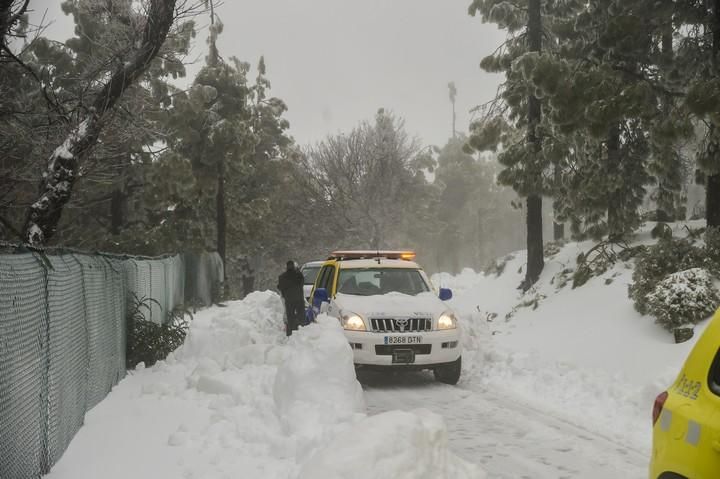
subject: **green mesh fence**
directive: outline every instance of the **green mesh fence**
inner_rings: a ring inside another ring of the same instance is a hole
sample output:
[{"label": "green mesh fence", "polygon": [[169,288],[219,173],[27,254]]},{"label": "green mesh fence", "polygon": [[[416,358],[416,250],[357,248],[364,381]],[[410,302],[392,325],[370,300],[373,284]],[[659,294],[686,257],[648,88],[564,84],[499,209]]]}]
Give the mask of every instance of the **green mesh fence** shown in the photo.
[{"label": "green mesh fence", "polygon": [[[43,256],[32,253],[0,254],[0,479],[27,479],[41,477],[58,461],[81,426],[86,412],[102,400],[125,374],[126,315],[135,298],[152,298],[152,309],[147,319],[160,323],[167,320],[169,312],[186,301],[186,262],[179,256],[157,259],[132,259],[71,253]],[[192,279],[193,288],[187,296],[209,298],[222,276],[222,264],[217,254],[195,255],[194,264],[201,277]]]},{"label": "green mesh fence", "polygon": [[195,305],[208,306],[216,302],[221,290],[224,277],[224,272],[223,263],[218,253],[202,253],[200,254],[188,254],[184,256],[185,266],[185,282],[186,300],[190,303]]}]

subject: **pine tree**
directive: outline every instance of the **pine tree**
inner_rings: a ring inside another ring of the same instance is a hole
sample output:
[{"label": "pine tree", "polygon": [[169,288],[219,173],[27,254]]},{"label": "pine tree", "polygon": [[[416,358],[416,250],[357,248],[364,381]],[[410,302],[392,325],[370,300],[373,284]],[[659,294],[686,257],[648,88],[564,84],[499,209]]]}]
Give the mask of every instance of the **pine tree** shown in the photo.
[{"label": "pine tree", "polygon": [[682,79],[689,82],[685,103],[691,112],[699,118],[706,125],[704,138],[697,156],[697,163],[705,177],[706,197],[706,221],[708,227],[720,227],[720,132],[718,128],[720,124],[720,41],[720,1],[716,0],[705,2],[696,0],[678,4],[675,14],[677,24],[685,25],[678,43],[677,63]]},{"label": "pine tree", "polygon": [[[516,68],[524,59],[539,57],[542,48],[543,28],[543,7],[548,8],[548,2],[543,3],[539,0],[528,0],[527,9],[511,3],[497,0],[475,0],[468,9],[471,15],[479,13],[485,21],[491,21],[508,30],[508,40],[492,55],[482,60],[481,66],[488,72],[505,72],[506,78],[501,96],[489,111],[485,120],[474,124],[469,145],[479,151],[496,148],[502,143],[503,148],[498,159],[507,168],[498,176],[501,182],[512,187],[527,200],[526,214],[528,262],[522,288],[529,289],[537,280],[544,267],[542,213],[542,196],[548,185],[544,175],[548,167],[548,159],[543,153],[542,106],[535,90],[523,76],[522,68]],[[525,131],[523,135],[505,135],[501,140],[501,132],[511,126]]]},{"label": "pine tree", "polygon": [[[639,209],[654,174],[660,187],[659,199],[664,206],[678,203],[682,180],[680,144],[692,134],[692,125],[684,108],[671,98],[674,94],[670,81],[676,76],[668,57],[671,53],[667,40],[673,2],[595,0],[586,4],[574,2],[547,2],[545,33],[549,46],[542,55],[516,55],[514,61],[498,56],[486,65],[501,69],[508,67],[519,83],[523,81],[544,101],[544,118],[540,128],[545,133],[544,150],[547,165],[554,165],[552,181],[548,182],[547,191],[554,197],[555,215],[559,221],[570,220],[574,235],[599,237],[606,234],[615,239],[624,237],[635,229],[641,222]],[[493,134],[481,133],[478,143],[486,142]]]}]

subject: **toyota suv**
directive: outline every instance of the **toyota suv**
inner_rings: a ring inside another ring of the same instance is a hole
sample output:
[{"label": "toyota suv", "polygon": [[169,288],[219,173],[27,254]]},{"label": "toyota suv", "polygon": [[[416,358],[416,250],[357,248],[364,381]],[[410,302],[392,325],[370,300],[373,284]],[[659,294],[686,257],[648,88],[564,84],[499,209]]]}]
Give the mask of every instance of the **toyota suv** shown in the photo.
[{"label": "toyota suv", "polygon": [[456,385],[461,374],[461,333],[456,315],[445,303],[453,295],[449,289],[435,290],[422,268],[414,262],[415,254],[411,251],[336,251],[324,262],[313,287],[311,308],[308,312],[310,317],[323,313],[338,318],[354,353],[354,361],[357,367],[389,369],[431,369],[438,381]]}]

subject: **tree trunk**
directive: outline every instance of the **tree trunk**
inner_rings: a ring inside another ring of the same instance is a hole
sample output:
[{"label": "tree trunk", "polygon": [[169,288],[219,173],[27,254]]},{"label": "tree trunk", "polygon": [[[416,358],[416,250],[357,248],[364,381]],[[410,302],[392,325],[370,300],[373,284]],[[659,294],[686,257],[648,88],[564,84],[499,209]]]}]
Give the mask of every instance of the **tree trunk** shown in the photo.
[{"label": "tree trunk", "polygon": [[[720,227],[720,173],[707,174],[706,189],[706,227]],[[714,8],[713,14],[713,39],[712,64],[714,68],[714,72],[717,77],[720,74],[718,66],[718,61],[720,54],[720,0],[714,0],[713,4]],[[714,158],[716,163],[718,158]]]},{"label": "tree trunk", "polygon": [[[539,192],[532,192],[527,199],[527,261],[526,276],[521,288],[528,290],[538,279],[544,267],[543,248],[542,205],[542,198]],[[541,0],[529,0],[528,9],[528,22],[527,31],[529,52],[540,52],[542,44]],[[537,128],[541,120],[541,107],[540,102],[533,94],[528,97],[528,142],[536,155],[540,154],[542,148],[541,144],[542,140],[537,132]],[[542,172],[538,170],[536,182],[540,184]]]},{"label": "tree trunk", "polygon": [[228,267],[226,259],[226,229],[227,223],[225,203],[225,175],[224,162],[219,160],[218,167],[216,202],[216,221],[217,243],[217,250],[223,264],[223,300],[227,297],[228,290],[227,271]]},{"label": "tree trunk", "polygon": [[119,187],[112,192],[110,209],[111,215],[111,232],[113,235],[117,235],[121,233],[125,224],[126,203],[127,197],[124,191]]},{"label": "tree trunk", "polygon": [[707,175],[706,186],[706,223],[707,227],[720,227],[720,174],[714,174],[712,175]]},{"label": "tree trunk", "polygon": [[[670,150],[664,153],[674,156],[671,158],[665,158],[664,161],[671,161],[669,165],[658,170],[665,173],[658,178],[658,184],[656,204],[656,221],[675,221],[679,204],[678,197],[679,189],[683,186],[677,180],[682,177],[681,169],[682,167],[679,156],[673,155],[674,151]],[[664,26],[661,41],[661,48],[665,64],[670,65],[673,59],[673,51],[672,44],[673,34],[672,15]],[[672,95],[666,93],[663,98],[663,102],[662,107],[664,116],[667,117],[671,114],[671,109],[673,101]]]},{"label": "tree trunk", "polygon": [[623,231],[621,210],[622,206],[621,189],[617,183],[619,178],[620,156],[620,125],[616,123],[609,128],[606,146],[607,151],[606,172],[607,178],[610,178],[607,194],[608,237],[611,241],[622,237]]},{"label": "tree trunk", "polygon": [[527,237],[528,261],[526,275],[523,289],[527,290],[537,281],[544,267],[543,235],[542,214],[542,197],[539,195],[532,195],[527,198]]},{"label": "tree trunk", "polygon": [[26,241],[33,246],[40,246],[47,242],[55,233],[65,205],[69,202],[75,182],[79,175],[80,165],[95,144],[102,130],[104,115],[112,109],[124,92],[129,87],[145,72],[163,44],[174,19],[175,0],[151,0],[141,42],[128,61],[118,66],[108,81],[96,96],[90,109],[79,126],[67,135],[62,145],[55,149],[48,160],[46,169],[42,175],[37,198],[28,209],[23,230]]},{"label": "tree trunk", "polygon": [[[555,200],[553,203],[554,220],[553,223],[553,240],[557,242],[563,240],[565,236],[565,228],[563,223],[557,221],[558,213],[557,203]],[[554,176],[554,182],[557,188],[560,182],[562,173],[561,168],[557,165],[555,165],[553,174]]]},{"label": "tree trunk", "polygon": [[565,227],[564,223],[553,222],[553,233],[554,241],[560,241],[564,240],[565,234]]}]

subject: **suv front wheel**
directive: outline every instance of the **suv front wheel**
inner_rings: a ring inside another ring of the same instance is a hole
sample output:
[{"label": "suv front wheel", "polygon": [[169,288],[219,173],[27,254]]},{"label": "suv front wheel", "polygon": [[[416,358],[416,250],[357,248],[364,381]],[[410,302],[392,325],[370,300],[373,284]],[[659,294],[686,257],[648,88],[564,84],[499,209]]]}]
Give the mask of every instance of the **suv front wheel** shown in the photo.
[{"label": "suv front wheel", "polygon": [[436,380],[443,383],[452,385],[456,385],[459,380],[461,372],[461,357],[453,362],[446,365],[436,367],[433,371]]}]

